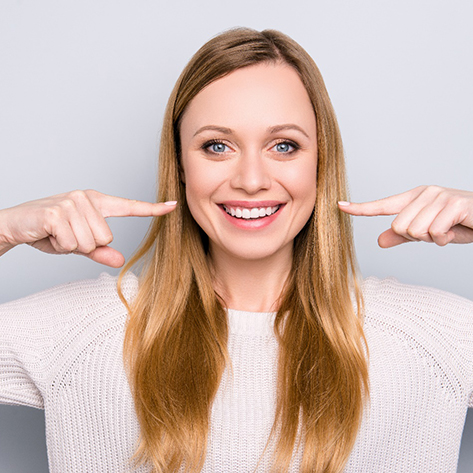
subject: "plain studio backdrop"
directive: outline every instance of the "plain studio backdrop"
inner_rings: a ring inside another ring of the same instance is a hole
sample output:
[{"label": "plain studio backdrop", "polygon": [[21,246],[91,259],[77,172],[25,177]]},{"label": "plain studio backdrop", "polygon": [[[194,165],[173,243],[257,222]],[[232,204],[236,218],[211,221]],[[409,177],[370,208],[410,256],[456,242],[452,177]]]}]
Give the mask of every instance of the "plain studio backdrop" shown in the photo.
[{"label": "plain studio backdrop", "polygon": [[[307,1],[243,0],[225,3],[220,0],[180,1],[119,1],[83,0],[79,2],[2,0],[0,12],[0,207],[9,207],[25,201],[76,189],[92,188],[108,194],[149,201],[154,199],[158,140],[165,104],[176,78],[193,53],[212,36],[232,26],[279,29],[293,37],[313,56],[323,75],[339,119],[346,152],[352,201],[372,200],[398,193],[424,183],[473,190],[472,130],[473,126],[473,31],[471,24],[473,5],[470,1],[439,1],[319,0]],[[382,251],[375,242],[379,233],[389,227],[392,217],[358,218],[354,221],[357,252],[363,276],[393,276],[404,282],[437,287],[473,299],[473,246],[450,245],[442,249],[430,244],[413,243]],[[12,300],[67,281],[97,277],[101,271],[118,272],[77,256],[48,256],[26,246],[14,249],[0,259],[0,302]],[[1,406],[0,411],[0,469],[1,473],[47,472],[43,412],[32,409]],[[115,238],[113,245],[129,257],[145,234],[149,219],[109,219]],[[472,422],[466,424],[458,471],[473,471],[473,431]]]}]

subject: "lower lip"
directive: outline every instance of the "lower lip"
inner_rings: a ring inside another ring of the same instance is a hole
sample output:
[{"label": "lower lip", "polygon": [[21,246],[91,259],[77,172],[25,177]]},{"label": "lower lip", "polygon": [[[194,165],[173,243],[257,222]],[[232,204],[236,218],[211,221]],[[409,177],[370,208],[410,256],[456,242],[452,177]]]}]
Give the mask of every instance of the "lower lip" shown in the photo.
[{"label": "lower lip", "polygon": [[242,229],[249,230],[255,230],[263,228],[268,226],[274,222],[284,208],[285,204],[281,204],[279,208],[275,213],[268,216],[255,219],[247,219],[234,217],[227,213],[223,207],[219,205],[219,207],[223,213],[225,218],[232,224],[237,227]]}]

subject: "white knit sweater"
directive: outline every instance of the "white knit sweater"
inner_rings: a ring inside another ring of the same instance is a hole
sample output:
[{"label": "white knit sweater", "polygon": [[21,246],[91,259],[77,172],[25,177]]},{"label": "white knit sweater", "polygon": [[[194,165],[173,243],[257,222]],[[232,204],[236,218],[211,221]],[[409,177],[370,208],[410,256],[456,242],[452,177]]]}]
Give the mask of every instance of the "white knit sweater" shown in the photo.
[{"label": "white knit sweater", "polygon": [[[51,473],[146,472],[146,468],[134,470],[128,463],[138,437],[139,429],[122,363],[123,332],[126,313],[116,293],[116,278],[104,274],[97,280],[89,280],[64,285],[0,306],[0,403],[21,404],[45,409],[47,446]],[[465,416],[473,388],[473,302],[435,289],[403,285],[393,279],[379,280],[370,277],[364,284],[366,311],[365,331],[370,351],[371,400],[365,411],[362,426],[346,469],[346,473],[455,472]],[[253,471],[262,452],[274,419],[277,345],[272,330],[274,314],[230,311],[228,315],[230,328],[229,349],[234,370],[233,383],[225,371],[212,411],[210,436],[204,472],[224,472],[247,473]],[[137,291],[137,279],[130,274],[123,285],[128,298]],[[301,455],[296,451],[290,472],[299,471]],[[270,450],[257,471],[269,472]]]}]

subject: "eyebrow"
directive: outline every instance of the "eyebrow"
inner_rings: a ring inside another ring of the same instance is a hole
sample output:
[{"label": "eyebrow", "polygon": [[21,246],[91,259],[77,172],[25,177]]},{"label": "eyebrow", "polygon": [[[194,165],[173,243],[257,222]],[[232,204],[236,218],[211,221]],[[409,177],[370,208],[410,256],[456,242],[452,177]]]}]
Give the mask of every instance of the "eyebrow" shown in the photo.
[{"label": "eyebrow", "polygon": [[[300,132],[308,138],[310,138],[308,134],[299,126],[295,124],[281,124],[283,125],[278,125],[268,128],[269,134],[274,134],[284,130],[296,130]],[[213,125],[207,125],[200,128],[195,132],[194,137],[199,134],[206,130],[217,131],[223,134],[230,135],[235,132],[231,129],[226,127],[222,127]]]},{"label": "eyebrow", "polygon": [[209,130],[221,132],[221,133],[229,135],[234,133],[232,129],[224,127],[221,127],[212,125],[208,125],[200,128],[195,132],[194,137],[204,131]]},{"label": "eyebrow", "polygon": [[279,125],[269,128],[268,131],[271,134],[277,133],[284,130],[296,130],[302,133],[303,134],[309,139],[309,135],[299,126],[295,124],[281,124],[283,125]]}]

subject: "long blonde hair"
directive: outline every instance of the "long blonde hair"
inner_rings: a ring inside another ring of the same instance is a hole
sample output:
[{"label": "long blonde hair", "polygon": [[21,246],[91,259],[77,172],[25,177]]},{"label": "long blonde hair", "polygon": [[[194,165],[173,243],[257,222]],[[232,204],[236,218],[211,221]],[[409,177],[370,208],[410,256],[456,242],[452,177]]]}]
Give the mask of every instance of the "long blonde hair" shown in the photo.
[{"label": "long blonde hair", "polygon": [[[202,469],[205,459],[211,408],[225,367],[231,367],[227,346],[228,328],[224,301],[215,293],[207,261],[208,240],[190,213],[179,173],[180,140],[179,135],[180,120],[188,104],[205,86],[237,69],[263,62],[285,62],[297,71],[309,95],[316,116],[318,152],[317,194],[314,210],[309,220],[295,239],[292,266],[275,319],[275,331],[279,347],[276,417],[269,439],[277,437],[272,471],[288,471],[296,441],[303,439],[302,472],[341,472],[353,447],[361,419],[364,400],[368,392],[367,350],[362,327],[362,295],[357,280],[355,259],[349,218],[337,209],[336,201],[348,199],[341,138],[333,109],[318,68],[306,51],[288,36],[273,30],[258,31],[240,28],[222,33],[205,44],[194,56],[181,74],[169,99],[164,118],[159,156],[159,182],[158,201],[179,200],[176,210],[163,217],[155,218],[143,243],[121,272],[118,284],[119,293],[129,311],[124,344],[124,360],[141,429],[140,442],[135,455],[139,463],[150,463],[156,472],[176,472],[184,464],[186,471],[197,472]],[[138,261],[143,264],[137,296],[129,305],[121,292],[121,281],[126,272]]]}]

